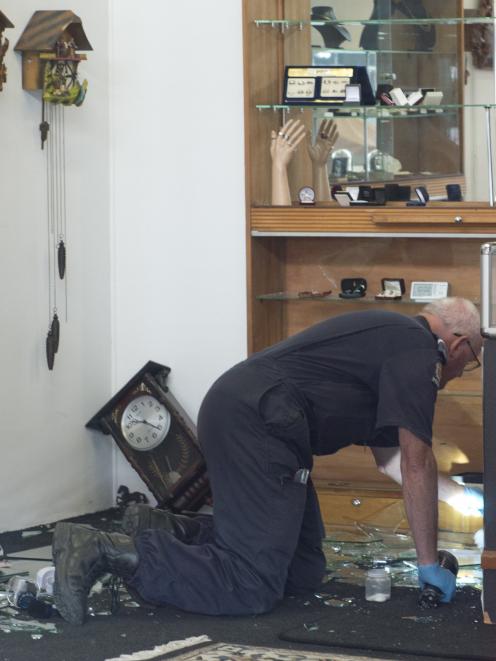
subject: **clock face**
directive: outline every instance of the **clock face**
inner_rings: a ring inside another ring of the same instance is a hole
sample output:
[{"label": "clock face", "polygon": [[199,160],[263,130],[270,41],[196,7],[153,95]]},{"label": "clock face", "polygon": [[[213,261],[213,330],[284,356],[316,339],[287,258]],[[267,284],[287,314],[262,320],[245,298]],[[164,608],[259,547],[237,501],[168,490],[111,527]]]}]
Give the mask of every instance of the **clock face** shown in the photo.
[{"label": "clock face", "polygon": [[147,451],[154,449],[165,439],[169,431],[171,423],[171,416],[166,407],[153,396],[147,393],[142,393],[131,400],[124,410],[121,419],[121,431],[124,438],[134,450]]},{"label": "clock face", "polygon": [[308,186],[303,186],[305,187],[301,188],[298,194],[300,203],[303,204],[313,204],[315,201],[315,192],[312,187]]}]

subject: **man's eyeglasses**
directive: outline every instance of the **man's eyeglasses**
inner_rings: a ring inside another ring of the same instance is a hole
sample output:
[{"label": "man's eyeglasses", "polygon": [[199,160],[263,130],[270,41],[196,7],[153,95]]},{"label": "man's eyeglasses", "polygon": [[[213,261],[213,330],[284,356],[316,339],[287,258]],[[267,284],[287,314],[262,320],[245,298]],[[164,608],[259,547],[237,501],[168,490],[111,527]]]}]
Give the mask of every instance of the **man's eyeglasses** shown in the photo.
[{"label": "man's eyeglasses", "polygon": [[[473,356],[473,360],[470,360],[465,366],[463,372],[470,372],[475,370],[481,367],[481,363],[469,339],[467,337],[466,341],[467,345],[468,345]],[[462,337],[462,334],[458,333],[452,333],[457,337]]]}]

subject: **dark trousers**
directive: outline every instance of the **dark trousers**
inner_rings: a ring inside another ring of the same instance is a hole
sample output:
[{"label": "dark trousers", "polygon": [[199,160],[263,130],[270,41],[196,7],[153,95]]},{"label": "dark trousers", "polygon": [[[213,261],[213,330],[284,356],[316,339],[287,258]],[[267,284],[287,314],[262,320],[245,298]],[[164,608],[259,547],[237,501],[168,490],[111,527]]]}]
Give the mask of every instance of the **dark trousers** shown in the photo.
[{"label": "dark trousers", "polygon": [[285,383],[270,365],[260,366],[243,363],[228,372],[215,383],[205,398],[199,414],[198,430],[213,492],[214,512],[211,532],[202,526],[202,543],[184,543],[163,530],[146,530],[135,539],[141,563],[130,584],[148,601],[173,605],[188,611],[210,614],[249,614],[270,611],[284,594],[318,589],[325,571],[325,559],[321,547],[323,528],[317,499],[312,483],[298,481],[302,468],[312,468],[308,426],[303,405],[289,384]]}]

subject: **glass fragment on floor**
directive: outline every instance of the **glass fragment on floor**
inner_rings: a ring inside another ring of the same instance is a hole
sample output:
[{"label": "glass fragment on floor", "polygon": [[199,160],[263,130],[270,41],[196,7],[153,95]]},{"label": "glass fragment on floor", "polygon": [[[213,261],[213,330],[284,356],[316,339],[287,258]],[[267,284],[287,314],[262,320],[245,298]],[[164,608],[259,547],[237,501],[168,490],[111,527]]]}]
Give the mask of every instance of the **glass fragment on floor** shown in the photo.
[{"label": "glass fragment on floor", "polygon": [[42,635],[46,633],[56,634],[58,631],[55,623],[51,623],[41,622],[32,618],[26,619],[21,619],[17,617],[5,617],[0,614],[0,630],[4,633],[14,633],[19,632]]},{"label": "glass fragment on floor", "polygon": [[[403,531],[366,525],[361,523],[352,526],[332,529],[328,530],[323,546],[327,562],[328,579],[363,586],[365,582],[365,574],[368,569],[379,567],[385,568],[390,572],[393,586],[418,587],[416,553],[412,537]],[[438,548],[447,550],[456,556],[460,567],[457,579],[457,586],[469,586],[480,590],[482,586],[482,571],[480,565],[481,551],[475,546],[472,533],[457,533],[442,530],[439,534]]]}]

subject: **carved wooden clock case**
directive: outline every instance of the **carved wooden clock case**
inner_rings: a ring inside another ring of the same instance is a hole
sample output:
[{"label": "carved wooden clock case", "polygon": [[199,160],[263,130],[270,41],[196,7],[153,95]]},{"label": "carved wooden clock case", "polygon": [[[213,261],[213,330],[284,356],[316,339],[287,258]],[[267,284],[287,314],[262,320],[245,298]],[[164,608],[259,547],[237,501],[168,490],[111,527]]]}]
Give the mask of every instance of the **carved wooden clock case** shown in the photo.
[{"label": "carved wooden clock case", "polygon": [[210,491],[204,460],[198,445],[196,427],[184,410],[170,392],[166,383],[170,368],[150,360],[91,419],[85,426],[111,435],[132,466],[138,473],[157,500],[159,506],[177,511],[195,511],[209,501]]}]

